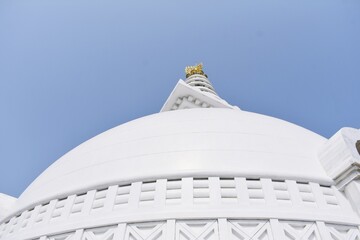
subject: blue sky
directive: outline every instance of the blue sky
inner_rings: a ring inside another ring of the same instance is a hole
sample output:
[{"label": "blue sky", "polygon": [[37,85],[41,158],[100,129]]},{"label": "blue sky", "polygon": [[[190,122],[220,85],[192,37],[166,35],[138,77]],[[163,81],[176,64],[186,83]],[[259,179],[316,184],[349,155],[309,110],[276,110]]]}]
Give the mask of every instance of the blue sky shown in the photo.
[{"label": "blue sky", "polygon": [[297,0],[171,1],[73,0],[2,0],[0,4],[0,111],[0,192],[18,197],[30,183],[53,162],[68,151],[90,138],[108,129],[136,118],[158,112],[178,80],[184,77],[184,66],[203,62],[205,70],[219,95],[230,103],[244,110],[265,114],[289,121],[328,137],[344,126],[360,128],[360,0]]}]

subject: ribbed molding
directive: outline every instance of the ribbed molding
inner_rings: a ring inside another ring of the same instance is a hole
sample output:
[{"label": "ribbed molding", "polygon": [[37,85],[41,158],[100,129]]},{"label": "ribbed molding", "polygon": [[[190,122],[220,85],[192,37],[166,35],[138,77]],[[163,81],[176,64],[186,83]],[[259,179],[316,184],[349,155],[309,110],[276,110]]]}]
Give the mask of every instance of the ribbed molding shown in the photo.
[{"label": "ribbed molding", "polygon": [[217,96],[215,90],[211,84],[211,82],[204,76],[199,74],[195,74],[187,78],[185,81],[187,84],[193,87],[195,87],[201,90],[201,91],[211,93]]}]

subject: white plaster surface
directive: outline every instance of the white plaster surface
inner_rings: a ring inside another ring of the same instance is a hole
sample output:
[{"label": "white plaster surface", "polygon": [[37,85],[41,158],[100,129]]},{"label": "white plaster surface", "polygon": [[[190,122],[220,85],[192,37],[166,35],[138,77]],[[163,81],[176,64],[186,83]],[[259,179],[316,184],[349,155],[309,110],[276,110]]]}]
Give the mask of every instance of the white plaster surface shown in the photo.
[{"label": "white plaster surface", "polygon": [[[355,148],[355,143],[360,137],[358,129],[343,128],[329,140],[303,128],[282,120],[241,110],[217,96],[208,79],[201,75],[193,75],[185,81],[179,81],[159,113],[144,117],[113,128],[83,143],[56,161],[33,182],[18,199],[0,193],[0,239],[12,240],[99,239],[201,239],[225,240],[230,239],[322,239],[360,239],[359,222],[359,172],[360,157]],[[345,193],[338,190],[342,185]]]},{"label": "white plaster surface", "polygon": [[16,198],[13,197],[2,193],[0,193],[0,219],[2,218],[8,214],[10,210],[13,206],[16,201]]},{"label": "white plaster surface", "polygon": [[82,144],[59,159],[37,178],[20,197],[16,205],[16,209],[25,208],[37,202],[49,200],[91,188],[117,183],[160,178],[173,178],[187,176],[225,176],[267,177],[275,179],[284,179],[307,180],[329,185],[333,181],[328,177],[317,159],[317,149],[325,143],[326,139],[308,130],[282,120],[254,113],[229,109],[200,109],[200,108],[159,113],[138,119],[114,128],[99,135]]}]

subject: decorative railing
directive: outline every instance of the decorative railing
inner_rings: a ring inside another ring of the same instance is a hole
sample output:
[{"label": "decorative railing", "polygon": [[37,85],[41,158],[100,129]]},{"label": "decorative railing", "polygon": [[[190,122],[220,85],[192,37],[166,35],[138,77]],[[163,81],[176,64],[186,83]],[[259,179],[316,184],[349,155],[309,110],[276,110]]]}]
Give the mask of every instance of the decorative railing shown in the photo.
[{"label": "decorative railing", "polygon": [[102,225],[106,225],[110,223],[153,221],[162,221],[168,219],[176,219],[209,218],[250,219],[282,219],[299,220],[307,222],[315,219],[329,223],[336,223],[348,225],[359,224],[359,220],[346,199],[334,186],[324,186],[311,182],[299,182],[292,180],[275,180],[263,178],[259,179],[238,177],[231,178],[213,177],[207,177],[195,178],[188,177],[175,179],[161,179],[150,181],[136,182],[124,185],[114,185],[104,188],[82,192],[60,199],[56,199],[37,205],[18,214],[0,225],[0,239],[24,239],[38,237],[38,234],[49,235],[53,230],[62,232],[74,230],[72,226],[83,226],[85,230],[88,224],[96,223]]}]

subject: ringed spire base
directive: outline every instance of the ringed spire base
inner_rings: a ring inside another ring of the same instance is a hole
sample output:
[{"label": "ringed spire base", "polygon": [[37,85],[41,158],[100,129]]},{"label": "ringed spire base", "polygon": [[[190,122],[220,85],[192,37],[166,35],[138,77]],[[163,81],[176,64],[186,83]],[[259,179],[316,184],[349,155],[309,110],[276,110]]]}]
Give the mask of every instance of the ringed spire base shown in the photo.
[{"label": "ringed spire base", "polygon": [[186,83],[191,86],[197,88],[202,91],[205,92],[213,94],[217,96],[218,96],[210,81],[204,76],[199,74],[194,74],[196,75],[192,75],[185,80],[185,84]]},{"label": "ringed spire base", "polygon": [[188,66],[185,68],[186,78],[185,83],[200,90],[204,92],[207,92],[215,95],[218,96],[214,88],[211,83],[208,79],[207,75],[204,73],[203,69],[203,65],[201,62],[200,64],[193,66]]},{"label": "ringed spire base", "polygon": [[241,110],[237,106],[233,106],[229,104],[223,99],[217,95],[214,88],[209,80],[203,70],[203,66],[200,62],[200,64],[193,66],[189,66],[185,68],[186,77],[185,81],[180,79],[165,103],[160,112],[171,111],[176,110],[196,108],[228,108],[237,110]]}]

